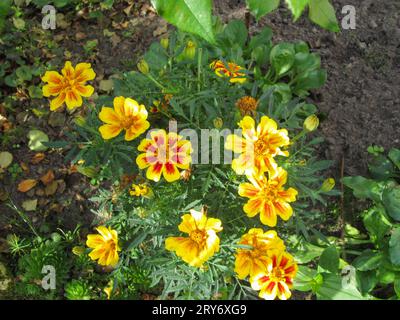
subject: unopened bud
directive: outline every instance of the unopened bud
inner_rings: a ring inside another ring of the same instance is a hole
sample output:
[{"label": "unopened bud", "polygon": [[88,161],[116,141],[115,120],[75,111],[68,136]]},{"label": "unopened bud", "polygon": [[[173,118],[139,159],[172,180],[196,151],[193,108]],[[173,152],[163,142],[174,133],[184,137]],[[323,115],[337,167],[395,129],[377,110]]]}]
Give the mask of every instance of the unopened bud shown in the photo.
[{"label": "unopened bud", "polygon": [[147,74],[149,73],[149,67],[147,63],[143,58],[142,61],[141,59],[137,65],[138,70],[142,73],[146,75]]},{"label": "unopened bud", "polygon": [[334,188],[335,184],[335,180],[332,178],[327,178],[323,183],[320,189],[323,192],[328,192],[332,190]]},{"label": "unopened bud", "polygon": [[319,125],[319,121],[318,117],[314,114],[309,116],[305,119],[303,126],[304,130],[308,132],[311,132],[317,129]]}]

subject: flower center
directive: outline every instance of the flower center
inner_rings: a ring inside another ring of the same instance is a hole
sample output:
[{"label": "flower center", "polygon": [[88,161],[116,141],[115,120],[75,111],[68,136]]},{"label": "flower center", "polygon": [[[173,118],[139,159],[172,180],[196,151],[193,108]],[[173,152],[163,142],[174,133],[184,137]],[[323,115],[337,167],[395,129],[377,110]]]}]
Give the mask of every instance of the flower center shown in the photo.
[{"label": "flower center", "polygon": [[270,275],[270,279],[277,282],[284,281],[285,279],[285,275],[283,271],[279,268],[274,268],[271,273]]},{"label": "flower center", "polygon": [[267,185],[263,187],[262,192],[266,201],[269,202],[271,202],[278,198],[278,190],[275,185],[267,184]]},{"label": "flower center", "polygon": [[135,116],[126,116],[121,120],[121,124],[124,129],[127,130],[133,126],[136,121],[137,120]]},{"label": "flower center", "polygon": [[199,230],[195,230],[190,233],[190,239],[197,243],[197,244],[201,244],[203,243],[205,239],[205,235],[203,231]]}]

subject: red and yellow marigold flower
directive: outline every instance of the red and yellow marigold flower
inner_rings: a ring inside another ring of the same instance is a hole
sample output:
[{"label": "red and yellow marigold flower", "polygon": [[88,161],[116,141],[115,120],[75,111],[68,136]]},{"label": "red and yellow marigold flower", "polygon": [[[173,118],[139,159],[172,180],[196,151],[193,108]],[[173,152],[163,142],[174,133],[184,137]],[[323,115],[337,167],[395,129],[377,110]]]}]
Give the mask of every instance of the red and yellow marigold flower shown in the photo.
[{"label": "red and yellow marigold flower", "polygon": [[231,83],[242,83],[246,82],[246,74],[240,71],[244,69],[244,68],[232,62],[228,62],[228,66],[226,66],[224,62],[220,60],[215,60],[210,64],[210,68],[214,70],[216,75],[220,77],[229,77]]},{"label": "red and yellow marigold flower", "polygon": [[117,231],[110,228],[104,226],[100,226],[96,228],[99,234],[88,234],[86,244],[88,247],[93,249],[89,254],[89,256],[93,261],[98,260],[98,264],[105,266],[110,266],[115,267],[119,261],[119,257],[118,252],[121,250],[118,244],[118,236]]},{"label": "red and yellow marigold flower", "polygon": [[287,181],[287,173],[283,168],[278,167],[276,174],[267,178],[264,174],[247,176],[251,183],[246,182],[239,185],[239,196],[250,198],[243,208],[248,217],[253,217],[259,213],[261,222],[265,225],[272,227],[276,226],[277,222],[277,216],[280,216],[285,222],[291,217],[293,210],[289,203],[296,201],[296,197],[298,193],[293,187],[286,190],[283,187]]},{"label": "red and yellow marigold flower", "polygon": [[277,129],[277,123],[272,119],[266,116],[262,117],[257,127],[254,119],[249,116],[245,116],[238,124],[242,131],[242,137],[234,134],[228,136],[225,144],[225,148],[241,155],[232,161],[232,169],[239,174],[263,173],[267,171],[274,173],[277,168],[277,164],[273,157],[280,155],[285,156],[289,155],[288,151],[281,150],[282,147],[288,146],[290,142],[287,129]]},{"label": "red and yellow marigold flower", "polygon": [[50,103],[50,108],[52,111],[62,106],[65,102],[68,109],[72,109],[76,107],[80,107],[82,104],[82,97],[89,97],[94,93],[94,88],[90,85],[86,85],[86,82],[94,79],[96,75],[89,63],[78,63],[74,69],[70,61],[67,61],[60,74],[56,71],[47,71],[42,78],[42,81],[48,83],[42,89],[44,97],[57,96]]},{"label": "red and yellow marigold flower", "polygon": [[99,115],[100,120],[106,123],[98,128],[103,138],[107,140],[118,136],[123,129],[125,132],[125,141],[131,141],[146,131],[150,127],[150,123],[147,120],[148,113],[144,105],[141,105],[136,101],[130,98],[125,98],[121,96],[114,98],[113,102],[114,108],[107,107],[103,107]]},{"label": "red and yellow marigold flower", "polygon": [[186,214],[182,216],[182,221],[178,228],[180,231],[189,235],[188,237],[168,237],[165,242],[166,249],[170,251],[174,251],[180,258],[191,266],[197,267],[201,267],[205,261],[206,261],[217,252],[219,251],[219,246],[220,240],[216,233],[222,231],[221,220],[207,217],[204,211],[199,212],[194,210],[190,210],[190,214]]},{"label": "red and yellow marigold flower", "polygon": [[279,253],[285,251],[285,246],[283,240],[279,238],[276,232],[272,230],[265,232],[259,228],[252,228],[245,234],[241,238],[238,244],[253,247],[248,249],[241,248],[237,249],[235,264],[235,271],[237,274],[239,279],[243,279],[250,275],[250,276],[254,276],[266,269],[271,255],[274,253]]},{"label": "red and yellow marigold flower", "polygon": [[277,297],[282,300],[288,300],[291,296],[291,289],[293,285],[293,280],[297,274],[298,267],[293,258],[290,254],[286,252],[276,253],[271,256],[266,269],[253,277],[250,278],[250,282],[253,289],[259,291],[259,297],[266,300],[273,300]]},{"label": "red and yellow marigold flower", "polygon": [[177,181],[180,177],[179,169],[187,170],[192,160],[190,155],[192,151],[191,143],[172,131],[167,134],[165,130],[156,130],[149,133],[151,138],[152,139],[143,139],[138,147],[138,150],[144,152],[136,158],[136,162],[140,169],[144,169],[147,168],[146,176],[147,178],[156,182],[160,180],[161,174],[169,182]]}]

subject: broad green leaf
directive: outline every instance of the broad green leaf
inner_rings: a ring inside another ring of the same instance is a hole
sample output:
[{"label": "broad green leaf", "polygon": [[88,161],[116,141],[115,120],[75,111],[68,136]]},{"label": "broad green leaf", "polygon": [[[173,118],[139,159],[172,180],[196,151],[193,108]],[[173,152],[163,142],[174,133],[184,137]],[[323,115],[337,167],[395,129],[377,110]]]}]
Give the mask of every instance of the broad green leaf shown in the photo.
[{"label": "broad green leaf", "polygon": [[362,294],[364,295],[370,292],[376,285],[378,282],[377,273],[376,269],[372,271],[364,271],[366,272],[359,271],[358,270],[356,274],[358,287],[360,288]]},{"label": "broad green leaf", "polygon": [[397,186],[393,187],[389,187],[385,189],[382,195],[382,201],[385,208],[389,216],[393,218],[394,220],[399,221],[400,221],[400,186]]},{"label": "broad green leaf", "polygon": [[323,251],[319,261],[318,268],[320,270],[323,272],[327,271],[333,273],[337,273],[339,266],[339,254],[335,246],[330,246]]},{"label": "broad green leaf", "polygon": [[27,81],[33,80],[32,79],[32,77],[31,68],[27,66],[22,66],[16,69],[16,76],[22,80]]},{"label": "broad green leaf", "polygon": [[274,69],[278,77],[289,71],[293,65],[295,60],[295,52],[293,44],[289,43],[280,43],[272,48],[270,56],[270,62]]},{"label": "broad green leaf", "polygon": [[359,176],[352,177],[346,177],[342,179],[343,183],[348,187],[352,189],[355,197],[360,198],[366,198],[371,199],[375,201],[380,201],[382,192],[382,186],[376,181]]},{"label": "broad green leaf", "polygon": [[378,268],[382,260],[383,253],[381,252],[372,252],[374,251],[367,249],[369,250],[362,251],[364,252],[353,261],[353,265],[357,270],[362,271],[369,271]]},{"label": "broad green leaf", "polygon": [[256,18],[258,20],[265,15],[279,7],[280,0],[246,0],[247,5],[251,12]]},{"label": "broad green leaf", "polygon": [[389,243],[389,253],[391,262],[395,265],[400,265],[400,227],[396,227],[398,228],[395,228],[391,236]]},{"label": "broad green leaf", "polygon": [[335,11],[333,7],[328,0],[309,0],[309,16],[310,20],[324,28],[335,32],[339,32],[339,26],[336,17]]},{"label": "broad green leaf", "polygon": [[384,213],[384,209],[380,206],[375,206],[364,213],[363,217],[363,221],[366,228],[369,234],[371,239],[375,242],[379,242],[387,234],[391,227],[391,224],[385,216]]},{"label": "broad green leaf", "polygon": [[399,170],[400,168],[400,150],[395,148],[394,148],[390,150],[388,156],[392,162],[396,165]]},{"label": "broad green leaf", "polygon": [[49,140],[48,136],[42,131],[38,130],[30,130],[27,136],[29,140],[28,145],[29,148],[34,151],[44,151],[48,149],[49,148],[42,143],[47,142],[49,141]]},{"label": "broad green leaf", "polygon": [[298,94],[302,96],[306,94],[301,92],[306,92],[311,89],[314,89],[322,87],[325,83],[327,78],[327,74],[325,70],[313,70],[300,75],[296,80],[296,85],[295,90]]},{"label": "broad green leaf", "polygon": [[318,289],[316,293],[318,300],[363,300],[368,298],[362,296],[362,295],[353,283],[348,284],[344,284],[343,278],[338,275],[334,274],[323,274],[323,283]]},{"label": "broad green leaf", "polygon": [[309,2],[311,0],[285,0],[289,9],[290,9],[294,17],[294,21],[295,21],[300,17],[306,6]]},{"label": "broad green leaf", "polygon": [[311,291],[315,286],[315,278],[317,274],[317,271],[309,268],[305,266],[299,266],[298,271],[294,280],[294,289],[300,291]]},{"label": "broad green leaf", "polygon": [[230,46],[231,47],[237,45],[240,47],[244,47],[248,37],[248,31],[243,21],[241,20],[231,20],[226,26],[223,31],[219,36],[226,46]]},{"label": "broad green leaf", "polygon": [[398,298],[400,298],[400,278],[396,278],[395,282],[394,283],[394,289]]},{"label": "broad green leaf", "polygon": [[251,37],[250,41],[249,46],[250,49],[254,49],[259,46],[265,45],[270,46],[271,44],[272,35],[272,31],[271,28],[267,27],[264,27],[261,31],[261,32]]},{"label": "broad green leaf", "polygon": [[155,7],[159,15],[172,24],[184,31],[198,35],[211,43],[215,43],[215,38],[212,26],[212,0],[204,0],[200,1],[196,0],[177,0],[173,1],[169,0],[151,0],[152,5]]}]

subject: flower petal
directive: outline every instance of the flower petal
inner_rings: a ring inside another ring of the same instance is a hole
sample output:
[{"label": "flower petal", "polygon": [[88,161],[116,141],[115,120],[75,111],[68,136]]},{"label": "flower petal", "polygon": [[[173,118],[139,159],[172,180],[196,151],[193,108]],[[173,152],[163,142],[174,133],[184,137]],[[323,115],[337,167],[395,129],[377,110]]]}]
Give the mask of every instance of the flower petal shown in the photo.
[{"label": "flower petal", "polygon": [[154,180],[152,181],[158,182],[162,173],[163,169],[163,164],[158,162],[152,165],[147,169],[146,176],[149,180]]},{"label": "flower petal", "polygon": [[180,179],[180,174],[176,166],[173,164],[169,162],[168,162],[164,164],[163,169],[163,175],[167,182],[172,182]]},{"label": "flower petal", "polygon": [[102,107],[101,111],[99,114],[99,119],[103,122],[107,124],[112,124],[120,126],[121,122],[121,121],[116,112],[112,108],[108,107]]},{"label": "flower petal", "polygon": [[106,124],[99,127],[99,130],[103,139],[107,140],[115,137],[119,135],[122,130],[122,128],[118,125],[110,124]]},{"label": "flower petal", "polygon": [[65,102],[66,95],[63,91],[59,96],[52,100],[51,99],[50,106],[50,110],[53,111],[57,109]]}]

